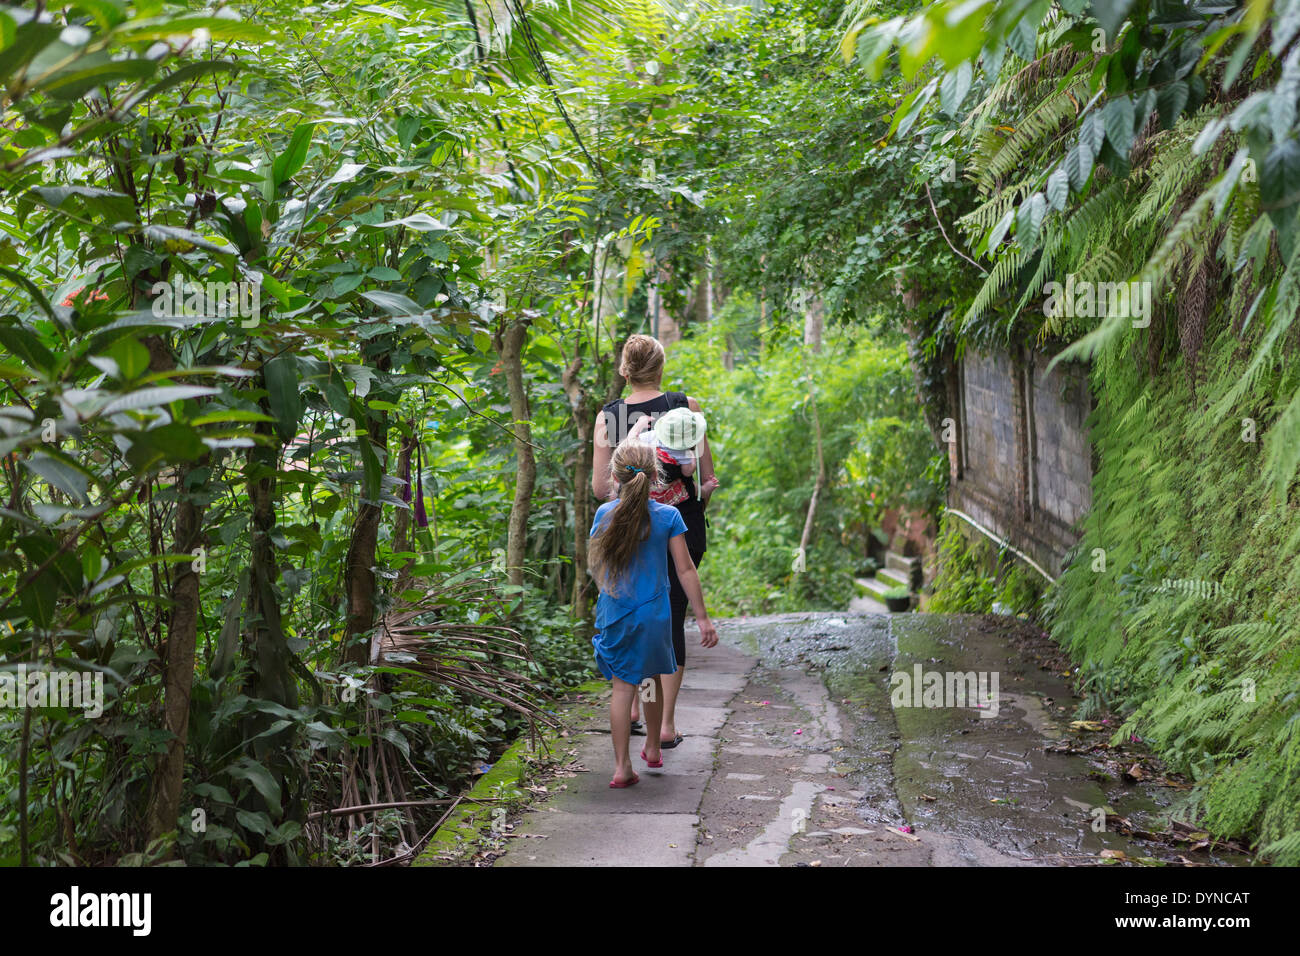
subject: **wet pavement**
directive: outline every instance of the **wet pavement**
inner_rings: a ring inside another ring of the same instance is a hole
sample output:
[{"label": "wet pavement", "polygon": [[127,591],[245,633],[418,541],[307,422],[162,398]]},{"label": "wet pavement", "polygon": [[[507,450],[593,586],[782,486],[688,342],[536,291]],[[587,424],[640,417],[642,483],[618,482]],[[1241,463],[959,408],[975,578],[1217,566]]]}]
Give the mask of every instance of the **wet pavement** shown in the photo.
[{"label": "wet pavement", "polygon": [[574,738],[579,761],[589,769],[516,824],[520,837],[497,865],[782,865],[841,866],[923,865],[1228,864],[1244,860],[1193,847],[1197,834],[1180,844],[1139,838],[1133,832],[1162,833],[1186,786],[1155,772],[1124,773],[1133,757],[1106,747],[1111,727],[1070,727],[1076,705],[1055,646],[1041,631],[1013,618],[958,615],[819,613],[717,621],[722,642],[714,651],[694,651],[679,708],[683,746],[665,753],[664,770],[639,769],[641,784],[622,792],[607,789],[611,747],[601,713],[588,709]]}]

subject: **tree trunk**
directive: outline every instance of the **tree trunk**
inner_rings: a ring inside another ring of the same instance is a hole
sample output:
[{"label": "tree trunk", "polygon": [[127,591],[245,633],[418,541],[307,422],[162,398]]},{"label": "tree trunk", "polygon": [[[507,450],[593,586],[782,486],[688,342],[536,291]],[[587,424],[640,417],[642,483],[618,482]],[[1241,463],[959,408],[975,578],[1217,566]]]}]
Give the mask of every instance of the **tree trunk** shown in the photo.
[{"label": "tree trunk", "polygon": [[[376,503],[362,501],[352,527],[348,551],[345,560],[345,591],[347,598],[347,613],[343,657],[346,663],[365,664],[370,662],[370,643],[361,639],[374,625],[377,583],[374,568],[376,557],[379,526],[382,518],[382,506]],[[377,454],[383,454],[386,444],[386,416],[381,415],[378,421],[371,417],[365,438],[377,447]]]},{"label": "tree trunk", "polygon": [[810,393],[809,401],[813,419],[815,446],[817,465],[817,474],[812,495],[808,507],[799,547],[799,553],[806,565],[807,549],[811,539],[819,499],[827,480],[823,449],[822,432],[815,392],[815,385],[810,371],[808,377]]},{"label": "tree trunk", "polygon": [[509,520],[506,560],[509,584],[516,586],[522,585],[527,544],[527,529],[536,474],[536,467],[531,440],[531,415],[524,381],[522,363],[522,349],[527,336],[529,321],[525,319],[514,320],[496,337],[502,368],[506,376],[512,412],[516,457],[516,487]]},{"label": "tree trunk", "polygon": [[571,611],[573,618],[581,620],[586,618],[591,601],[591,581],[588,574],[588,535],[594,512],[591,485],[591,473],[593,454],[592,444],[594,427],[593,414],[585,401],[574,414],[580,444],[574,466],[575,501],[574,506],[574,552],[573,567],[574,577],[571,598]]},{"label": "tree trunk", "polygon": [[[277,463],[279,444],[275,442],[256,446],[248,454],[246,484],[251,506],[252,534],[250,561],[250,589],[246,619],[250,661],[253,667],[249,696],[295,708],[299,703],[289,649],[274,587],[278,577],[278,567],[271,537],[276,525]],[[256,750],[269,751],[281,737],[257,740]],[[275,439],[270,423],[258,422],[257,429],[262,435]],[[260,411],[270,417],[271,411],[268,399],[262,399]],[[261,715],[261,723],[270,724],[267,715]],[[265,378],[259,378],[258,386],[265,389]]]},{"label": "tree trunk", "polygon": [[[171,737],[155,770],[149,812],[148,838],[151,842],[176,827],[180,806],[198,631],[198,620],[201,603],[199,570],[190,562],[176,565],[170,588],[171,609],[164,667],[164,724]],[[188,487],[190,476],[207,466],[208,459],[205,455],[179,481],[180,499],[176,511],[174,552],[191,555],[203,540],[202,524],[206,508],[198,503]]]},{"label": "tree trunk", "polygon": [[[394,524],[392,538],[394,552],[401,553],[411,550],[411,539],[414,522],[413,516],[416,506],[415,495],[420,483],[412,476],[410,486],[412,498],[412,509],[397,509]],[[412,435],[403,441],[400,448],[397,465],[394,474],[401,476],[410,474],[411,460],[418,441],[415,424],[411,422]],[[393,593],[399,593],[407,588],[412,576],[412,569],[416,564],[415,559],[407,560],[400,570],[393,588]]]},{"label": "tree trunk", "polygon": [[821,353],[824,323],[824,306],[820,298],[810,298],[807,303],[805,312],[804,335],[804,344],[815,354]]}]

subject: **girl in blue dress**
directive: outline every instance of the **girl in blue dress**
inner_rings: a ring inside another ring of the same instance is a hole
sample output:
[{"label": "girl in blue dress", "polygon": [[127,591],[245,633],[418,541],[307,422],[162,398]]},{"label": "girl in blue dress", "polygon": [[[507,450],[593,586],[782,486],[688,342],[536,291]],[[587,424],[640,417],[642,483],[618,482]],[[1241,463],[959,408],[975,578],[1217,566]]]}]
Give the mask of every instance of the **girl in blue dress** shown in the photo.
[{"label": "girl in blue dress", "polygon": [[699,576],[685,541],[686,526],[679,509],[650,499],[651,485],[659,480],[655,449],[635,439],[621,442],[611,455],[611,474],[619,499],[602,505],[594,516],[588,562],[600,591],[596,609],[595,657],[602,674],[613,682],[610,722],[616,764],[609,787],[624,788],[639,782],[630,759],[631,703],[642,687],[642,707],[646,725],[646,743],[640,755],[650,768],[662,767],[660,734],[663,694],[659,675],[673,673],[677,666],[673,647],[668,558],[671,553],[675,573],[690,602],[706,648],[715,646],[719,637],[706,612]]}]

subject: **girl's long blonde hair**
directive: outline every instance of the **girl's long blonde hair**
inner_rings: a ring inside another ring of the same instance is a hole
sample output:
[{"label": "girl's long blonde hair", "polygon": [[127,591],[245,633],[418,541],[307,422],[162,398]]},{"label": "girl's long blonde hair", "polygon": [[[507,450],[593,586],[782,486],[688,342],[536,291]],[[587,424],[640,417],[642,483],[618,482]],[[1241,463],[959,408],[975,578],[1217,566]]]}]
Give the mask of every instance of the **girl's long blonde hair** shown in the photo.
[{"label": "girl's long blonde hair", "polygon": [[619,484],[619,502],[593,538],[589,550],[589,568],[600,589],[608,594],[616,594],[642,543],[649,537],[651,525],[649,505],[651,487],[659,481],[657,456],[651,446],[633,438],[624,441],[617,446],[611,458],[611,478]]}]

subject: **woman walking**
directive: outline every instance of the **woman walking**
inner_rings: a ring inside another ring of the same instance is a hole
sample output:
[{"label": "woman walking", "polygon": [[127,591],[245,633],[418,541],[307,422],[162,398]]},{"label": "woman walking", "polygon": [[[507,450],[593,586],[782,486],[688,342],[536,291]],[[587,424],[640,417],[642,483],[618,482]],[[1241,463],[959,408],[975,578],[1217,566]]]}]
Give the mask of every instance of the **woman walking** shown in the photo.
[{"label": "woman walking", "polygon": [[[619,500],[602,505],[594,515],[590,555],[592,572],[599,587],[594,644],[596,661],[603,675],[613,682],[609,719],[616,763],[609,788],[623,789],[639,782],[630,759],[630,708],[644,682],[653,681],[656,689],[644,702],[648,737],[640,755],[649,768],[663,767],[659,733],[663,699],[661,675],[672,671],[676,663],[672,643],[672,615],[669,599],[669,578],[675,579],[690,599],[701,630],[703,647],[715,646],[717,634],[708,617],[699,580],[685,542],[686,526],[678,510],[650,499],[650,490],[659,480],[656,452],[648,445],[630,439],[615,450],[608,470]],[[667,572],[670,556],[676,573]]]},{"label": "woman walking", "polygon": [[[697,413],[701,410],[697,402],[682,392],[665,393],[661,388],[665,362],[665,350],[657,340],[647,335],[631,335],[623,346],[620,371],[632,390],[626,397],[604,406],[595,423],[592,486],[597,499],[608,500],[614,492],[609,469],[613,449],[626,439],[639,420],[647,415],[655,419],[674,408],[687,408]],[[705,506],[718,484],[707,439],[700,444],[698,462],[693,475],[683,475],[679,466],[666,465],[661,468],[665,481],[662,487],[651,492],[656,501],[673,502],[685,524],[685,543],[690,559],[697,568],[707,548]],[[683,741],[676,728],[675,709],[686,665],[684,622],[688,598],[675,575],[670,575],[670,600],[675,670],[665,672],[661,681],[663,709],[660,743],[669,750]],[[638,702],[634,695],[629,714],[634,721]]]}]

